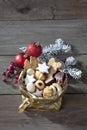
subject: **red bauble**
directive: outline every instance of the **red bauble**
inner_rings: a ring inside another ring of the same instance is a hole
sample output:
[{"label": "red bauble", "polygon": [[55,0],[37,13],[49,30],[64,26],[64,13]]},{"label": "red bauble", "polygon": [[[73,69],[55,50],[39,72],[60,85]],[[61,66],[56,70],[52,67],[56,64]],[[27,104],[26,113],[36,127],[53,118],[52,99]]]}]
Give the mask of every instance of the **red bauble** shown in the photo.
[{"label": "red bauble", "polygon": [[25,56],[24,58],[25,53],[20,53],[16,55],[14,61],[17,67],[23,68],[24,67],[24,63],[26,59]]},{"label": "red bauble", "polygon": [[40,56],[42,52],[42,47],[36,42],[34,42],[32,43],[27,46],[26,53],[27,56],[39,57]]}]

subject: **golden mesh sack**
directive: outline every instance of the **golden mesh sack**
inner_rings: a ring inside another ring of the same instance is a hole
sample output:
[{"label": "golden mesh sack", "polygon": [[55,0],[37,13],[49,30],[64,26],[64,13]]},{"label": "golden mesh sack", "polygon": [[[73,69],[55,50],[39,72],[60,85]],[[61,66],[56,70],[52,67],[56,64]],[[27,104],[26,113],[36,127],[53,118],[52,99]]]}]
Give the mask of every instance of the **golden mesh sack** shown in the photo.
[{"label": "golden mesh sack", "polygon": [[[27,74],[28,67],[26,70],[26,66],[23,71],[21,73],[19,77],[19,86],[22,96],[22,103],[19,107],[19,112],[22,112],[26,110],[26,108],[30,108],[40,110],[59,110],[61,108],[62,102],[62,96],[66,90],[67,88],[67,77],[65,74],[65,80],[64,78],[62,89],[60,89],[60,90],[56,92],[56,94],[49,97],[44,98],[43,96],[37,96],[32,93],[28,91],[27,92],[26,86],[24,80]],[[54,71],[50,71],[50,69],[48,75],[54,75],[52,72]],[[58,69],[54,72],[57,73],[56,71],[60,72],[59,71]],[[50,61],[49,59],[49,65],[52,59],[53,60],[52,58]],[[45,85],[44,89],[46,87]],[[52,66],[51,67],[53,70]],[[28,62],[30,62],[29,60]]]}]

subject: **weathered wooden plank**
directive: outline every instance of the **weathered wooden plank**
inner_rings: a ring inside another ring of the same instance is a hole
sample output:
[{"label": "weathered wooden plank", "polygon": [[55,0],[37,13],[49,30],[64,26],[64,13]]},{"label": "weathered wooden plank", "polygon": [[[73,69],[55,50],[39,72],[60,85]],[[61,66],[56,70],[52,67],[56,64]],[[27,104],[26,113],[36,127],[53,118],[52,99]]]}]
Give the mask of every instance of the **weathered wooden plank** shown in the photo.
[{"label": "weathered wooden plank", "polygon": [[54,130],[60,129],[63,130],[74,130],[72,129],[79,130],[86,130],[87,128],[87,95],[77,94],[65,94],[63,98],[63,106],[61,110],[62,111],[57,112],[57,111],[52,112],[48,111],[42,111],[44,112],[29,110],[29,111],[22,114],[19,114],[17,109],[21,102],[21,95],[17,96],[19,95],[0,95],[0,129],[3,130],[3,129],[6,130],[12,129],[13,130],[26,130],[30,129],[37,130],[45,130],[43,129],[49,130],[47,129]]},{"label": "weathered wooden plank", "polygon": [[87,1],[85,0],[75,0],[71,1],[73,0],[68,0],[67,2],[65,1],[57,0],[56,3],[57,7],[56,5],[56,10],[53,12],[55,12],[54,15],[55,15],[55,19],[69,19],[67,18],[71,19],[86,18],[87,12]]},{"label": "weathered wooden plank", "polygon": [[47,19],[72,19],[83,18],[87,18],[87,1],[85,0],[72,0],[74,1],[69,0],[65,1],[66,0],[43,0],[45,1],[41,0],[36,1],[34,0],[14,0],[16,1],[12,0],[1,0],[0,3],[0,20],[35,20],[40,19],[38,20]]},{"label": "weathered wooden plank", "polygon": [[25,21],[0,21],[0,55],[15,54],[17,54],[19,51],[19,47],[25,46],[29,43],[33,41],[39,41],[42,45],[43,46],[47,45],[54,42],[56,40],[54,39],[60,38],[64,39],[67,43],[68,42],[74,46],[75,53],[86,53],[87,51],[87,43],[86,45],[87,37],[87,20],[68,20],[52,21],[48,20],[50,21],[31,21],[33,22]]},{"label": "weathered wooden plank", "polygon": [[[77,64],[77,68],[81,69],[83,72],[83,74],[82,79],[78,80],[76,80],[69,78],[69,86],[67,92],[68,93],[87,93],[87,55],[82,55],[78,56],[75,56],[78,61],[81,61]],[[0,94],[17,94],[21,93],[19,91],[18,85],[14,86],[13,84],[12,86],[12,83],[5,84],[2,80],[1,81],[2,77],[0,74]],[[14,56],[0,56],[0,72],[5,71],[7,68],[9,64],[9,62],[14,60]],[[62,55],[61,59],[64,58],[65,58],[65,56],[63,57]]]}]

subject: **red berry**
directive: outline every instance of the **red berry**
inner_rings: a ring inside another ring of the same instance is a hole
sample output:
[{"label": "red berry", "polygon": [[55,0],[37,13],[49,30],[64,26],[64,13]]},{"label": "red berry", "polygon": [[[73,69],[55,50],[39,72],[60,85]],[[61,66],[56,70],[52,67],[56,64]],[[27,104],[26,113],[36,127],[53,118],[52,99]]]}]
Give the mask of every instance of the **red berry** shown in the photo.
[{"label": "red berry", "polygon": [[18,73],[18,71],[16,70],[14,70],[14,74],[17,75]]},{"label": "red berry", "polygon": [[13,70],[14,68],[13,64],[12,66],[11,64],[9,67],[10,70]]},{"label": "red berry", "polygon": [[17,84],[19,82],[17,81],[19,80],[15,79],[13,80],[14,84]]},{"label": "red berry", "polygon": [[7,71],[7,77],[10,77],[11,76],[11,72],[9,71]]},{"label": "red berry", "polygon": [[9,68],[7,68],[6,71],[9,71]]},{"label": "red berry", "polygon": [[11,60],[10,65],[14,65],[13,66],[16,64],[12,61]]},{"label": "red berry", "polygon": [[36,42],[29,44],[27,47],[26,51],[26,55],[29,56],[39,57],[41,55],[42,51],[42,47]]},{"label": "red berry", "polygon": [[18,79],[19,77],[19,75],[16,75],[15,78]]},{"label": "red berry", "polygon": [[6,72],[2,72],[2,76],[6,76]]},{"label": "red berry", "polygon": [[2,78],[3,83],[4,82],[7,82],[6,78]]}]

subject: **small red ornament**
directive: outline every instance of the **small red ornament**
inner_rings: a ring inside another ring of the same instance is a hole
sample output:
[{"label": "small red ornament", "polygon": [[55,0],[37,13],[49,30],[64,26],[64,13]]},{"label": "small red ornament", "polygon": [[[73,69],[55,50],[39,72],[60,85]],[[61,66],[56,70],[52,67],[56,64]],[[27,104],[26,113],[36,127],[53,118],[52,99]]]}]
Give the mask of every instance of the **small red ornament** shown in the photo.
[{"label": "small red ornament", "polygon": [[25,56],[24,58],[25,53],[20,53],[16,55],[14,61],[17,67],[23,68],[24,67],[24,63],[26,59]]},{"label": "small red ornament", "polygon": [[34,42],[32,43],[27,46],[26,53],[24,53],[28,56],[39,57],[40,56],[42,52],[42,48],[39,44],[38,42]]}]

